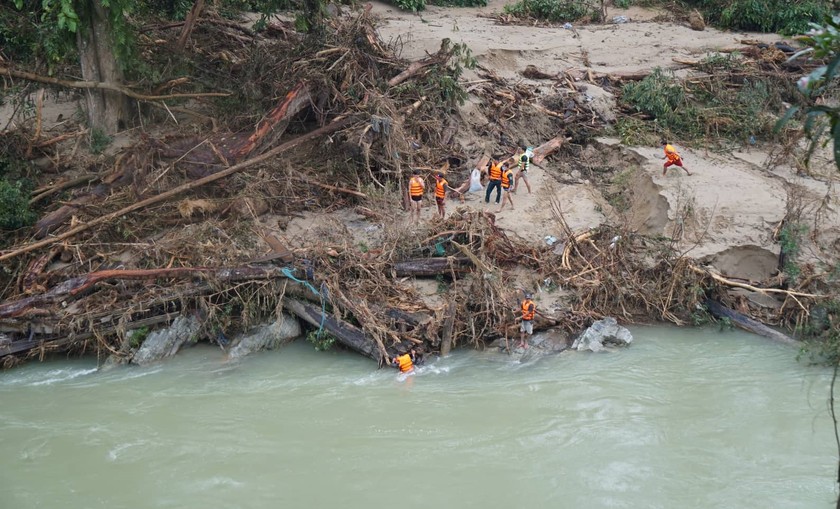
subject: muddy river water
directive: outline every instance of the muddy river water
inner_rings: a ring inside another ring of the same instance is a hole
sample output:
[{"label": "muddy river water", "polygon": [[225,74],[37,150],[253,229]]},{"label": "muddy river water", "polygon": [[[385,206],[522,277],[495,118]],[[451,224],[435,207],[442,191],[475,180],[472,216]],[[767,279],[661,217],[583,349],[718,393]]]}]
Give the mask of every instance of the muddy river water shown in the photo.
[{"label": "muddy river water", "polygon": [[215,347],[197,346],[158,366],[97,370],[95,360],[57,360],[30,364],[0,374],[0,505],[5,509],[32,508],[451,508],[833,508],[837,454],[827,402],[831,371],[796,362],[796,349],[739,332],[636,326],[632,347],[609,354],[566,353],[524,364],[497,352],[458,351],[446,359],[430,360],[415,377],[399,382],[393,370],[376,370],[370,361],[346,352],[317,352],[305,341],[229,363]]}]

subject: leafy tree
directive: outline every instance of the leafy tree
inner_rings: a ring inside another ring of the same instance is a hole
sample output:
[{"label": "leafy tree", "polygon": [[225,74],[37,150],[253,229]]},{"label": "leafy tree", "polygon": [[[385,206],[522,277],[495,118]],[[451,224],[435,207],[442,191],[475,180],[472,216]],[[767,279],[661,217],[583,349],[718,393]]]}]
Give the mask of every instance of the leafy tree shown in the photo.
[{"label": "leafy tree", "polygon": [[[101,82],[120,85],[123,81],[123,72],[133,48],[133,39],[126,18],[133,3],[128,0],[14,0],[15,8],[30,13],[30,19],[37,23],[37,42],[43,43],[45,57],[51,67],[72,55],[77,55],[84,81]],[[128,99],[118,92],[102,90],[90,90],[86,93],[87,119],[91,131],[112,134],[127,123],[130,111]]]},{"label": "leafy tree", "polygon": [[[819,143],[833,142],[833,151],[836,167],[840,171],[840,107],[826,103],[821,99],[830,93],[837,94],[838,68],[840,64],[840,15],[835,15],[821,24],[811,23],[811,30],[799,39],[808,47],[791,58],[806,55],[827,62],[798,81],[799,90],[805,95],[815,99],[815,103],[807,109],[804,126],[811,145],[809,156]],[[782,122],[786,122],[796,112],[797,108],[790,108]],[[828,139],[824,138],[828,133]]]}]

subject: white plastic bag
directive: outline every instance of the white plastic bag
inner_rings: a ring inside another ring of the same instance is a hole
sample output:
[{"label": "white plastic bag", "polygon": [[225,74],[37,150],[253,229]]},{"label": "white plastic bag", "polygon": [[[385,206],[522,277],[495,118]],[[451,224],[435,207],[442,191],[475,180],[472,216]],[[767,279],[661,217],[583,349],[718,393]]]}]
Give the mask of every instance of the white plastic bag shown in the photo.
[{"label": "white plastic bag", "polygon": [[481,183],[481,174],[480,169],[474,168],[471,173],[470,182],[470,186],[468,192],[478,192],[484,189]]}]

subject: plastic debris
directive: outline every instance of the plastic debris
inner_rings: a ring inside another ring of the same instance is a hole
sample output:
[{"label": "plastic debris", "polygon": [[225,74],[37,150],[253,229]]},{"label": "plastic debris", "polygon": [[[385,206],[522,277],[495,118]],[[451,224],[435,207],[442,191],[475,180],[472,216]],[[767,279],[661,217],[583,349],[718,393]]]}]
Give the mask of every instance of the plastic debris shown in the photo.
[{"label": "plastic debris", "polygon": [[552,236],[548,235],[550,236],[546,236],[544,240],[548,246],[553,246],[557,241],[556,237]]},{"label": "plastic debris", "polygon": [[573,29],[573,25],[572,24],[567,22],[568,23],[564,23],[563,28],[569,30]]},{"label": "plastic debris", "polygon": [[627,17],[622,15],[618,16],[616,16],[612,18],[613,23],[617,24],[621,24],[626,23],[629,21]]}]

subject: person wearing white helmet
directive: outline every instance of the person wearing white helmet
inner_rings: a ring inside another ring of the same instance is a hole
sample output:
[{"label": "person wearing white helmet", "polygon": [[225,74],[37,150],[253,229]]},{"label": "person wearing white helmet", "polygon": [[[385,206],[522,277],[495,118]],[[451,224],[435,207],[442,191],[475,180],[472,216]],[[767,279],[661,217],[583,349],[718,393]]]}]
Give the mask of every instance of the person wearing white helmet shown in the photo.
[{"label": "person wearing white helmet", "polygon": [[528,190],[529,195],[531,192],[531,188],[527,177],[527,173],[534,154],[533,151],[533,147],[527,147],[525,151],[520,155],[518,163],[519,165],[519,170],[515,178],[513,187],[510,192],[515,192],[518,187],[519,180],[523,180]]}]

